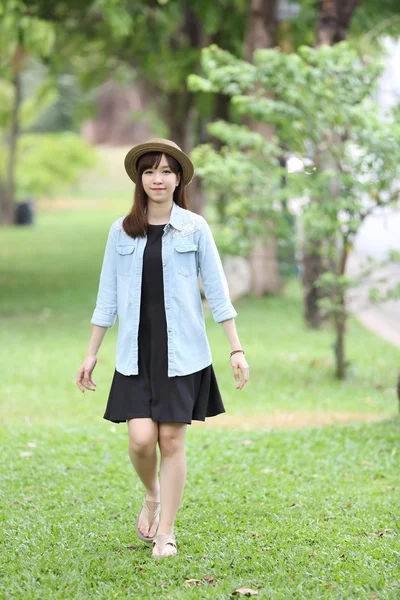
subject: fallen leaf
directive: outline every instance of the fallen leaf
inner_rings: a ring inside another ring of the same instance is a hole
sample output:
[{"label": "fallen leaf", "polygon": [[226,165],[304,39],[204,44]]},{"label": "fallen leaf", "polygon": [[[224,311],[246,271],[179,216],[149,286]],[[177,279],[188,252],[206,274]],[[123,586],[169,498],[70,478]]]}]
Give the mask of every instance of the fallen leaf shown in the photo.
[{"label": "fallen leaf", "polygon": [[374,600],[378,597],[378,593],[376,592],[375,592],[370,596],[370,600]]},{"label": "fallen leaf", "polygon": [[29,457],[34,455],[34,453],[33,452],[23,451],[19,453],[20,457]]},{"label": "fallen leaf", "polygon": [[135,545],[134,545],[127,546],[127,549],[131,549],[135,550],[139,548],[139,546]]},{"label": "fallen leaf", "polygon": [[35,448],[36,447],[36,443],[34,442],[28,442],[27,446],[31,448]]},{"label": "fallen leaf", "polygon": [[327,589],[330,589],[339,588],[339,586],[334,586],[327,584],[326,583],[324,587]]},{"label": "fallen leaf", "polygon": [[245,595],[257,595],[258,593],[258,591],[250,589],[251,588],[242,587],[232,592],[232,595],[240,594]]},{"label": "fallen leaf", "polygon": [[124,589],[120,591],[115,593],[113,597],[116,598],[123,592],[127,593],[130,589],[131,588],[124,588]]},{"label": "fallen leaf", "polygon": [[190,588],[192,584],[193,585],[201,585],[201,580],[197,579],[186,579],[184,583],[185,587]]},{"label": "fallen leaf", "polygon": [[204,578],[204,580],[213,585],[214,586],[215,586],[217,582],[215,578],[211,575],[206,575]]},{"label": "fallen leaf", "polygon": [[211,472],[215,472],[222,469],[230,468],[230,464],[225,464],[227,465],[222,465],[211,470]]},{"label": "fallen leaf", "polygon": [[370,533],[364,532],[365,535],[370,536],[382,537],[386,535],[386,532],[390,531],[390,529],[385,528],[383,532],[379,531]]},{"label": "fallen leaf", "polygon": [[259,535],[260,534],[256,531],[255,531],[250,534],[254,537],[258,537]]}]

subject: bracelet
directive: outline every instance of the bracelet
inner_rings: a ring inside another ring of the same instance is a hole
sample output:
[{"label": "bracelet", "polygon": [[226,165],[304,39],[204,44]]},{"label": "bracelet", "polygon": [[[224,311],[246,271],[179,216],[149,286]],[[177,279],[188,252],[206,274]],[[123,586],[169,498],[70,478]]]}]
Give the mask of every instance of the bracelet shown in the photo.
[{"label": "bracelet", "polygon": [[244,351],[245,350],[234,350],[236,351],[232,351],[230,354],[230,358],[234,353],[240,352],[244,352],[242,353],[245,354]]}]

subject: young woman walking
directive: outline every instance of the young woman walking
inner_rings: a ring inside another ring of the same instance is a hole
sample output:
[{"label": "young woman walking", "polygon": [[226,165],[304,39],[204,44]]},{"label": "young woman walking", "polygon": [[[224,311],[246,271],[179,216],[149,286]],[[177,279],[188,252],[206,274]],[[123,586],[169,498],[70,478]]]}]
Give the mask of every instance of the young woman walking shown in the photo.
[{"label": "young woman walking", "polygon": [[[96,305],[91,321],[93,328],[87,355],[78,372],[76,383],[81,391],[97,389],[92,374],[97,362],[97,355],[107,329],[113,326],[118,315],[119,324],[115,367],[104,418],[117,423],[127,422],[129,439],[129,455],[133,466],[147,491],[136,524],[136,533],[141,540],[152,543],[152,556],[169,556],[177,553],[173,524],[182,499],[186,475],[185,435],[188,423],[225,412],[212,364],[212,358],[205,327],[198,277],[200,273],[215,322],[222,323],[231,347],[230,361],[238,389],[242,389],[249,377],[249,369],[236,330],[234,318],[237,314],[230,300],[228,286],[218,251],[210,228],[205,219],[187,208],[186,187],[192,179],[194,170],[191,160],[175,143],[166,139],[154,138],[132,148],[125,157],[125,170],[136,185],[133,204],[128,215],[115,221],[110,228],[101,271]],[[161,460],[159,481],[158,470],[157,442],[160,449]]]}]

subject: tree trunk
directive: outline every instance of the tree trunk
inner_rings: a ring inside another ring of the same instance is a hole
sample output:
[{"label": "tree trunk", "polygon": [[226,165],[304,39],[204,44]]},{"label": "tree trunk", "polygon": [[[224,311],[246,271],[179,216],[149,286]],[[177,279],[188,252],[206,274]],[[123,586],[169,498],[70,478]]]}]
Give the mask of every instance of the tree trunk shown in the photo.
[{"label": "tree trunk", "polygon": [[[198,112],[194,101],[195,97],[194,93],[188,91],[185,83],[183,88],[166,94],[164,107],[162,111],[165,121],[168,126],[170,138],[178,144],[185,153],[189,154],[201,134],[201,125],[198,121]],[[181,34],[188,38],[191,48],[201,48],[206,45],[206,36],[201,22],[192,7],[188,3],[184,10],[184,18],[181,31],[177,33],[177,37],[171,39],[171,46],[180,48],[181,42]],[[190,210],[199,214],[204,215],[205,200],[200,181],[195,176],[188,189],[188,201]]]},{"label": "tree trunk", "polygon": [[338,379],[344,379],[346,370],[345,365],[345,348],[344,344],[345,338],[345,317],[343,314],[335,315],[336,341],[335,347],[336,365],[336,375]]},{"label": "tree trunk", "polygon": [[[316,41],[314,46],[332,45],[346,38],[347,33],[351,18],[360,0],[319,0],[317,22]],[[321,291],[315,285],[316,280],[325,270],[321,253],[321,242],[307,240],[307,231],[305,231],[305,243],[303,251],[303,272],[304,294],[304,315],[307,326],[314,329],[319,328],[324,321],[317,303],[321,295]],[[328,165],[321,155],[315,155],[314,164],[321,169]],[[314,198],[310,202],[322,202],[322,199]]]},{"label": "tree trunk", "polygon": [[351,18],[356,8],[359,4],[361,0],[319,0],[317,22],[316,43],[316,47],[323,45],[332,45],[337,43],[346,39]]},{"label": "tree trunk", "polygon": [[267,48],[273,48],[276,44],[277,21],[276,16],[278,0],[250,0],[248,13],[247,30],[245,40],[245,44],[244,59],[248,62],[252,62],[253,53],[256,49]]},{"label": "tree trunk", "polygon": [[15,190],[15,170],[17,155],[17,145],[20,126],[19,125],[19,115],[22,97],[21,88],[21,72],[25,55],[22,47],[18,46],[14,54],[12,67],[13,71],[13,77],[12,81],[14,89],[14,95],[9,133],[7,142],[8,150],[8,157],[6,179],[5,184],[0,182],[0,224],[7,225],[14,224]]},{"label": "tree trunk", "polygon": [[303,302],[304,318],[308,327],[315,329],[319,329],[323,321],[322,314],[318,306],[318,301],[321,297],[321,290],[315,284],[319,276],[323,274],[324,270],[321,254],[322,242],[318,241],[311,242],[306,240],[303,247],[303,267],[302,280],[304,297]]},{"label": "tree trunk", "polygon": [[[251,273],[251,293],[260,297],[266,294],[278,294],[282,288],[282,280],[279,272],[278,255],[278,239],[272,232],[268,241],[258,241],[249,256],[249,262]],[[276,44],[277,22],[276,18],[277,0],[250,0],[249,5],[248,18],[244,52],[244,59],[252,63],[254,50],[262,48],[273,48]],[[255,122],[246,116],[243,121],[249,128],[263,135],[270,140],[274,132],[274,127],[266,123]]]},{"label": "tree trunk", "polygon": [[195,116],[193,108],[193,102],[194,98],[193,93],[186,90],[180,90],[175,92],[171,92],[165,95],[165,103],[163,115],[168,126],[170,138],[179,145],[184,152],[190,152],[193,144],[192,137],[192,120]]},{"label": "tree trunk", "polygon": [[109,80],[103,83],[99,91],[96,117],[84,122],[81,128],[81,135],[92,144],[125,145],[140,143],[151,136],[151,128],[144,119],[133,119],[132,113],[139,113],[146,110],[152,102],[153,95],[143,80],[139,77],[133,86],[121,87],[114,80]]},{"label": "tree trunk", "polygon": [[[335,348],[336,362],[336,375],[338,379],[344,379],[346,374],[345,345],[346,322],[347,318],[345,298],[345,291],[340,286],[338,293],[338,298],[341,309],[340,312],[335,312],[335,318],[336,340]],[[347,239],[344,239],[340,259],[338,270],[338,274],[342,277],[345,273],[348,256],[347,243]]]}]

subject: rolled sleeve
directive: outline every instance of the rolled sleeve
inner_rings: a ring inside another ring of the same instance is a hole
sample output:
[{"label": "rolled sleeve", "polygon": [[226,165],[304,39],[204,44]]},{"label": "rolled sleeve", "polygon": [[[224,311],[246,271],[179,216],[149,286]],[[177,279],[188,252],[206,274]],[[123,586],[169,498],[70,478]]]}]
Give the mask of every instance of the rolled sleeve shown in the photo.
[{"label": "rolled sleeve", "polygon": [[116,233],[114,223],[110,228],[106,245],[101,271],[97,297],[95,308],[90,322],[95,325],[111,328],[115,324],[117,313],[117,281],[116,260],[115,237]]},{"label": "rolled sleeve", "polygon": [[206,220],[202,217],[202,225],[200,232],[198,247],[198,255],[200,272],[204,288],[206,298],[210,305],[213,316],[215,322],[219,323],[228,319],[236,317],[237,313],[231,302],[228,285],[219,253],[211,230]]}]

